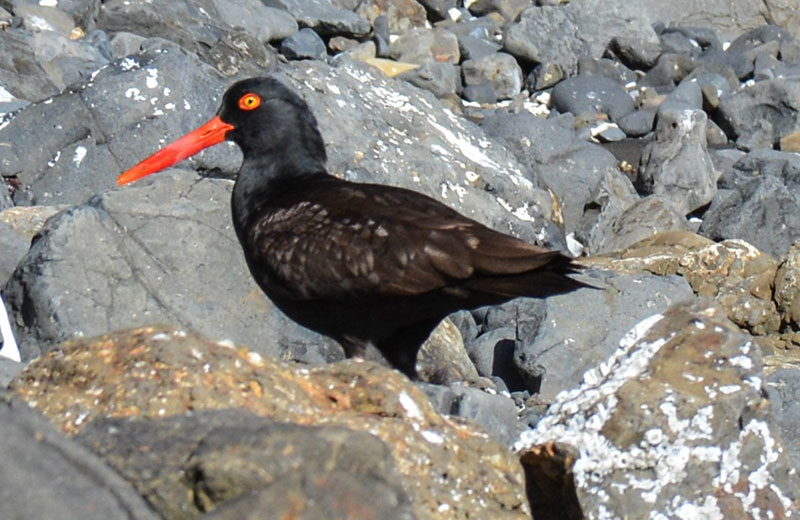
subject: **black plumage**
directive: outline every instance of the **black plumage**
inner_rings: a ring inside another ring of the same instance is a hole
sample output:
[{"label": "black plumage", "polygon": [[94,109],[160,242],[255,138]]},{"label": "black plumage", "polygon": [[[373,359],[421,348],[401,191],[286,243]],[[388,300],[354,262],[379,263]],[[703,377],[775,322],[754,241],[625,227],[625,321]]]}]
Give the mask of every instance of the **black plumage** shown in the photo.
[{"label": "black plumage", "polygon": [[[217,117],[193,133],[205,140],[189,149],[191,153],[227,138],[242,148],[244,159],[231,197],[234,226],[253,277],[271,300],[294,321],[339,341],[349,356],[363,355],[368,344],[374,345],[392,365],[413,377],[418,349],[442,318],[458,310],[498,304],[520,296],[545,297],[571,291],[586,285],[570,277],[578,267],[567,257],[492,230],[460,214],[432,198],[410,190],[382,185],[348,182],[327,174],[324,144],[315,119],[304,100],[273,78],[255,78],[236,83],[225,94]],[[188,156],[177,142],[121,176],[120,183],[129,182]],[[214,137],[200,130],[213,125]]]}]

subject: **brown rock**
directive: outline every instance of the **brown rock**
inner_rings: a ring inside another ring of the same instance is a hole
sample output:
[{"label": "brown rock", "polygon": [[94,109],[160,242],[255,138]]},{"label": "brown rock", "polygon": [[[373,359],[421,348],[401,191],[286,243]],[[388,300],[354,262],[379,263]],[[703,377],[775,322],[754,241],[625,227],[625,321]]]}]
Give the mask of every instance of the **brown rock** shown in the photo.
[{"label": "brown rock", "polygon": [[33,238],[42,228],[47,220],[49,218],[68,206],[17,206],[0,212],[0,221],[4,222],[17,232],[29,239]]},{"label": "brown rock", "polygon": [[[536,428],[523,434],[516,446],[528,464],[527,472],[544,465],[543,472],[561,467],[562,478],[569,478],[572,471],[577,499],[586,518],[644,518],[656,510],[665,517],[725,518],[747,518],[757,507],[765,517],[785,518],[800,505],[800,479],[786,454],[763,389],[761,353],[756,345],[725,318],[721,309],[704,299],[677,305],[638,324],[620,343],[620,349],[607,362],[586,373],[581,387],[560,394]],[[573,445],[577,459],[570,464],[569,450],[547,448],[553,442]]]},{"label": "brown rock", "polygon": [[800,242],[795,242],[787,253],[786,257],[780,265],[775,278],[775,300],[783,318],[783,322],[796,330],[800,327]]},{"label": "brown rock", "polygon": [[411,506],[387,445],[373,435],[335,426],[309,426],[286,423],[254,415],[244,410],[208,410],[156,420],[99,419],[86,427],[75,439],[104,459],[131,483],[164,518],[192,518],[213,510],[213,518],[264,518],[264,511],[270,511],[270,518],[292,518],[299,520],[338,518],[379,518],[406,520],[412,519]]},{"label": "brown rock", "polygon": [[780,150],[784,152],[796,152],[800,151],[800,130],[797,130],[785,135],[780,138]]},{"label": "brown rock", "polygon": [[387,16],[389,23],[389,29],[392,34],[404,34],[413,27],[424,27],[427,20],[426,12],[423,6],[415,0],[363,0],[355,12],[372,23],[377,18],[382,15]]},{"label": "brown rock", "polygon": [[684,276],[697,294],[717,300],[733,322],[755,334],[763,335],[778,332],[781,320],[775,304],[772,300],[772,290],[778,263],[775,259],[741,240],[731,239],[717,243],[688,231],[667,231],[638,242],[622,252],[590,258],[584,263],[595,266],[628,273],[648,272],[661,275],[678,274]]},{"label": "brown rock", "polygon": [[14,391],[62,430],[72,435],[96,417],[163,417],[193,410],[240,408],[281,421],[307,425],[333,425],[371,433],[387,443],[418,518],[465,518],[479,510],[489,518],[525,518],[528,512],[519,462],[507,450],[473,427],[445,419],[437,413],[422,392],[398,372],[371,363],[350,361],[314,367],[276,361],[248,351],[215,343],[185,331],[162,327],[115,333],[93,339],[73,340],[33,362],[12,384]]}]

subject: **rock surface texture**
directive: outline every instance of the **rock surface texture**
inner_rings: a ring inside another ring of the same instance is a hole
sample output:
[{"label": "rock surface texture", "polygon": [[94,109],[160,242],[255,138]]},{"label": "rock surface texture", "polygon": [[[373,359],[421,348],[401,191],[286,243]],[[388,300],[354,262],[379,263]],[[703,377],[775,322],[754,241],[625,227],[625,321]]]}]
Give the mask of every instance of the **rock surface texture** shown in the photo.
[{"label": "rock surface texture", "polygon": [[[13,0],[0,3],[0,378],[2,518],[262,518],[262,513],[302,519],[691,518],[789,518],[800,510],[800,164],[800,35],[795,3],[783,1],[461,0]],[[545,300],[525,299],[451,315],[435,330],[418,355],[419,382],[374,363],[345,360],[341,346],[290,321],[261,293],[249,274],[230,220],[230,192],[243,155],[233,144],[222,144],[131,186],[116,187],[116,175],[215,115],[222,94],[236,79],[274,75],[306,100],[319,123],[332,175],[417,190],[492,228],[578,257],[591,288]]]}]

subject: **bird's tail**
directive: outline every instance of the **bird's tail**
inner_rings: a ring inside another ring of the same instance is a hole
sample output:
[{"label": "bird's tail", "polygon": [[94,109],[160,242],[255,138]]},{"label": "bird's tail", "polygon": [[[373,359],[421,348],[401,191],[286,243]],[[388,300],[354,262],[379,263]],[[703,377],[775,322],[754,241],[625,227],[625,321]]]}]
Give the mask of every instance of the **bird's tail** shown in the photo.
[{"label": "bird's tail", "polygon": [[554,250],[544,265],[532,270],[517,274],[509,275],[490,276],[471,280],[465,285],[469,290],[505,298],[510,298],[522,296],[533,297],[544,297],[567,293],[582,288],[600,289],[595,286],[572,277],[579,274],[583,267],[570,258]]}]

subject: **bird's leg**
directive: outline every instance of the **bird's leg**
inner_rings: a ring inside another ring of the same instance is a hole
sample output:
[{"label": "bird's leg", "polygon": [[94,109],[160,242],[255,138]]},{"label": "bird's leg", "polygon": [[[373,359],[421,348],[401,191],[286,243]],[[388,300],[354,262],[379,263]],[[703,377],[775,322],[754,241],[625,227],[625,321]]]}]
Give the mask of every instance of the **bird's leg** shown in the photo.
[{"label": "bird's leg", "polygon": [[378,348],[389,363],[413,380],[417,380],[418,376],[416,366],[418,353],[423,343],[439,323],[439,318],[416,323],[407,327],[395,331],[393,335],[377,344]]}]

